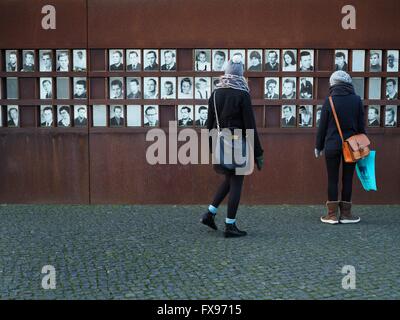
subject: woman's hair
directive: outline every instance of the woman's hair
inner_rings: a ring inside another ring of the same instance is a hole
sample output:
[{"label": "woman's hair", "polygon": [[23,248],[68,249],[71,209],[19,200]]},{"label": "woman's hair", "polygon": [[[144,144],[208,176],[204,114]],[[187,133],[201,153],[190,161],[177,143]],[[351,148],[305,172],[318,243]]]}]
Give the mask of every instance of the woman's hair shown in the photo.
[{"label": "woman's hair", "polygon": [[[296,63],[295,57],[293,52],[288,50],[289,51],[285,51],[284,56],[289,55],[289,57],[290,57],[292,61],[291,60],[291,65],[295,65]],[[286,61],[286,59],[284,59],[285,65],[286,68],[288,65]]]}]

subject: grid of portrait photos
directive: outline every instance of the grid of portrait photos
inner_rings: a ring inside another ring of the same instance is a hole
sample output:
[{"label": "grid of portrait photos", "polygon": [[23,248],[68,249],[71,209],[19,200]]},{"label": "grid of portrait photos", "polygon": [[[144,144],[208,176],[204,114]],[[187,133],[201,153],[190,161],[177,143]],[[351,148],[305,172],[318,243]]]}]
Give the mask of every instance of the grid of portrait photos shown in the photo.
[{"label": "grid of portrait photos", "polygon": [[[0,115],[0,126],[5,127],[20,127],[20,113],[26,109],[19,107],[20,99],[39,99],[37,123],[39,127],[137,127],[160,126],[164,106],[175,107],[175,118],[179,126],[203,127],[207,125],[208,101],[230,59],[235,57],[243,62],[255,108],[275,106],[280,108],[279,126],[283,128],[318,128],[324,98],[318,92],[323,85],[327,88],[327,71],[344,70],[351,74],[355,91],[366,103],[367,127],[398,127],[399,98],[398,94],[400,77],[399,62],[399,49],[388,50],[374,49],[342,49],[330,50],[301,48],[259,49],[208,48],[203,49],[137,48],[84,49],[18,49],[0,50],[1,61],[0,96],[3,105]],[[35,89],[31,97],[23,89],[29,72],[35,82]],[[256,123],[266,126],[270,121],[264,119]],[[257,112],[256,117],[265,116],[266,112]],[[101,71],[100,76],[94,73]]]}]

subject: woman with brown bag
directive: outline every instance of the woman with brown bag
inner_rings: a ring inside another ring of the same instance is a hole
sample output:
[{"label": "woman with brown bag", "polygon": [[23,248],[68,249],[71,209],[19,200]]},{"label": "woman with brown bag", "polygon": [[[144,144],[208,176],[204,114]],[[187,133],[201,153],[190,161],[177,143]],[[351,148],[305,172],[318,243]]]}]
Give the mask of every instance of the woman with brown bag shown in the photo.
[{"label": "woman with brown bag", "polygon": [[[321,217],[321,221],[329,224],[348,223],[356,223],[360,221],[359,217],[352,215],[351,211],[352,205],[351,199],[352,193],[352,182],[356,163],[348,163],[344,161],[342,149],[342,141],[328,97],[327,97],[323,106],[316,140],[315,155],[317,158],[321,156],[323,150],[325,155],[328,178],[328,200],[326,203],[328,211],[326,215]],[[364,113],[364,107],[361,98],[355,94],[350,75],[343,71],[335,71],[330,78],[330,95],[332,98],[344,140],[358,134],[365,134]],[[343,166],[342,177],[342,181],[341,200],[339,202],[338,193],[338,187],[340,167],[341,161]]]}]

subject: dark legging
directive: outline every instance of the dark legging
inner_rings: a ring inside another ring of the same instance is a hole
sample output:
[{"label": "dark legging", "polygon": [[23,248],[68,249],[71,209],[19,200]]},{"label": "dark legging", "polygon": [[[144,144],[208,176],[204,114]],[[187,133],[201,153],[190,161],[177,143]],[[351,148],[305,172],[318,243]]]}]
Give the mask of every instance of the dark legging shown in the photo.
[{"label": "dark legging", "polygon": [[225,179],[218,189],[213,201],[212,205],[217,208],[229,192],[228,206],[227,217],[230,219],[235,219],[240,200],[242,187],[244,178],[244,175],[225,174]]},{"label": "dark legging", "polygon": [[325,155],[328,177],[328,201],[338,201],[338,185],[339,179],[340,163],[343,162],[342,185],[341,201],[351,202],[352,190],[352,183],[355,167],[355,163],[345,163],[343,157],[341,150],[326,150]]}]

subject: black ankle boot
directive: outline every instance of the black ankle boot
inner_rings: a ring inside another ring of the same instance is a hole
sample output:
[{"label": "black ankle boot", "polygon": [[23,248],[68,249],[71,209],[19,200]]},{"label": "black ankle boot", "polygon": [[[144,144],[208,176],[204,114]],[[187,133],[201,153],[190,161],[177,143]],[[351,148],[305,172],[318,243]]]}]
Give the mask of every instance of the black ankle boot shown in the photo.
[{"label": "black ankle boot", "polygon": [[247,235],[247,232],[239,230],[236,225],[235,223],[231,224],[229,224],[225,223],[225,228],[224,235],[226,238],[233,237],[239,237]]},{"label": "black ankle boot", "polygon": [[214,215],[209,211],[204,214],[203,214],[201,219],[200,222],[209,227],[215,230],[217,230],[218,229],[215,223],[215,215]]}]

